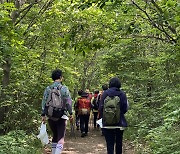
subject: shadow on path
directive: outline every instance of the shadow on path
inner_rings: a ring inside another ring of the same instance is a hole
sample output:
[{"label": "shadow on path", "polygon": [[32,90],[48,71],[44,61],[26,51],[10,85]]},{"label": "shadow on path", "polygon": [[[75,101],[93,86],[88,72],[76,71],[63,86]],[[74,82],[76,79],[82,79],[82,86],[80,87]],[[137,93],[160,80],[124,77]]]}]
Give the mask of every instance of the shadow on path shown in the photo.
[{"label": "shadow on path", "polygon": [[[62,154],[105,154],[107,153],[106,149],[106,145],[105,141],[104,136],[101,136],[101,131],[99,130],[95,130],[91,128],[90,128],[88,136],[84,137],[85,138],[80,137],[80,131],[75,130],[75,136],[71,136],[70,130],[67,130],[66,133],[64,148]],[[135,154],[133,147],[126,141],[124,141],[123,148],[123,154]],[[46,148],[44,154],[51,154],[51,150],[48,148]]]},{"label": "shadow on path", "polygon": [[66,137],[64,148],[64,150],[62,154],[104,154],[106,153],[106,149],[104,137],[102,136],[100,130],[90,130],[88,136],[84,137],[85,138],[80,137],[80,132],[78,131],[75,132],[76,136],[76,139],[73,135],[71,138],[70,134],[67,134]]}]

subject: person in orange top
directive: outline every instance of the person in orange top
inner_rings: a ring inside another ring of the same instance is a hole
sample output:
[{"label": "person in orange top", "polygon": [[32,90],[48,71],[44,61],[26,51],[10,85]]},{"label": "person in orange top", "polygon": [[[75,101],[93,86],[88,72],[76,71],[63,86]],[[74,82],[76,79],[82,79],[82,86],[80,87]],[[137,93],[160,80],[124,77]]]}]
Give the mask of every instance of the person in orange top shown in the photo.
[{"label": "person in orange top", "polygon": [[77,103],[80,98],[81,98],[81,93],[82,95],[83,90],[79,90],[78,93],[78,97],[77,97],[75,102],[74,105],[75,115],[76,129],[79,130],[79,123],[80,119],[78,114],[78,110]]},{"label": "person in orange top", "polygon": [[80,118],[80,123],[81,137],[84,137],[88,135],[88,126],[90,113],[91,107],[91,103],[89,99],[88,98],[88,94],[86,92],[82,92],[81,96],[78,100],[77,102],[78,114]]}]

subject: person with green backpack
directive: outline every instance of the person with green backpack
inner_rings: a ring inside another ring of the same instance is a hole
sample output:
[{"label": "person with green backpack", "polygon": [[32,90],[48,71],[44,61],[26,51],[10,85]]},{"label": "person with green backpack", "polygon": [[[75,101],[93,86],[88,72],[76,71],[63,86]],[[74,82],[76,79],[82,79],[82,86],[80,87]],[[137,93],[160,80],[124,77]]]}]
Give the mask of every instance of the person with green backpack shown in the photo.
[{"label": "person with green backpack", "polygon": [[[107,154],[114,154],[114,150],[116,154],[122,154],[122,148],[123,132],[125,128],[126,126],[127,128],[127,122],[124,114],[127,112],[128,108],[128,103],[126,95],[120,88],[121,88],[121,84],[119,79],[115,77],[113,78],[111,78],[109,82],[109,89],[103,92],[100,103],[99,108],[100,115],[102,119],[103,127],[103,133],[105,137],[107,148]],[[115,151],[114,149],[114,145],[116,145],[115,147]]]}]

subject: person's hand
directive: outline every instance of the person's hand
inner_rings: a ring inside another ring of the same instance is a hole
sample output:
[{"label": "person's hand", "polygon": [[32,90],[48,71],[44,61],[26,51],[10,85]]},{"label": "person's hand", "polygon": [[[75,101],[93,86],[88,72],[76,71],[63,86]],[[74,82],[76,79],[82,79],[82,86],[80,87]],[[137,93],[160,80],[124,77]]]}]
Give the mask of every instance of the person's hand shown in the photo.
[{"label": "person's hand", "polygon": [[73,115],[70,115],[69,118],[70,122],[73,122]]},{"label": "person's hand", "polygon": [[46,116],[42,116],[42,123],[46,123]]}]

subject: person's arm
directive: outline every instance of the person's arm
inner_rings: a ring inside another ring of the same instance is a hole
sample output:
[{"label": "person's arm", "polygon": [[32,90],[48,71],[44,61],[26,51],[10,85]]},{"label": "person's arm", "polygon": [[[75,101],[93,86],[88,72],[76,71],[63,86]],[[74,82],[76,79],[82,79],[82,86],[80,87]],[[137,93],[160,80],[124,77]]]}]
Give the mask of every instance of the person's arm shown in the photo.
[{"label": "person's arm", "polygon": [[78,112],[79,109],[79,99],[77,99],[76,104],[76,108]]},{"label": "person's arm", "polygon": [[99,110],[99,118],[102,118],[103,109],[104,105],[104,101],[107,96],[108,96],[106,92],[103,92],[102,96],[101,96],[98,112]]},{"label": "person's arm", "polygon": [[42,107],[42,111],[41,114],[42,118],[42,122],[45,123],[46,121],[46,117],[44,112],[45,106],[45,104],[47,100],[49,95],[50,87],[48,86],[45,90],[43,95],[42,104],[41,103]]},{"label": "person's arm", "polygon": [[71,115],[72,115],[72,101],[71,96],[69,90],[66,86],[63,86],[61,89],[63,99],[64,99],[68,113]]},{"label": "person's arm", "polygon": [[49,95],[50,87],[48,86],[45,90],[43,95],[42,104],[42,116],[45,116],[44,110],[46,101],[47,101]]},{"label": "person's arm", "polygon": [[125,93],[123,93],[121,99],[121,110],[123,113],[124,114],[127,112],[129,107],[127,98]]},{"label": "person's arm", "polygon": [[92,97],[91,102],[91,108],[95,107],[94,106],[94,102],[93,104],[94,100],[94,97]]}]

